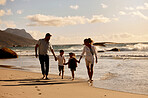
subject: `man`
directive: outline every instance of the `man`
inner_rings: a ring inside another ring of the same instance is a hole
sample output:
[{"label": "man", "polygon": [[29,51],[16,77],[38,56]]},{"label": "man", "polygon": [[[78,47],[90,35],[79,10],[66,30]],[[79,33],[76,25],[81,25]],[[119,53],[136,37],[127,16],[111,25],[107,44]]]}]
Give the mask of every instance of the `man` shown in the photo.
[{"label": "man", "polygon": [[37,48],[39,48],[39,52],[38,50],[39,56],[39,60],[41,65],[42,75],[43,75],[42,79],[45,79],[43,78],[48,79],[47,75],[48,77],[49,67],[49,58],[48,53],[47,55],[49,48],[52,53],[55,59],[56,62],[57,58],[56,57],[53,49],[52,46],[49,41],[52,35],[49,33],[47,33],[44,39],[39,39],[39,40],[35,47],[35,52],[36,56],[35,54],[36,58],[37,58]]}]

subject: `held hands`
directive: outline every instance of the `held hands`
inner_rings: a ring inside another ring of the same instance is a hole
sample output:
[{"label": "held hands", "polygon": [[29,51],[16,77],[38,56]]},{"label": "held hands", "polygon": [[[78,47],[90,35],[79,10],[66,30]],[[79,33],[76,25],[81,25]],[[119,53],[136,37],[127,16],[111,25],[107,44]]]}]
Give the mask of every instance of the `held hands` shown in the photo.
[{"label": "held hands", "polygon": [[98,60],[96,58],[96,63],[98,63]]},{"label": "held hands", "polygon": [[38,56],[36,53],[35,57],[37,58]]},{"label": "held hands", "polygon": [[55,61],[57,61],[57,57],[55,57]]},{"label": "held hands", "polygon": [[81,58],[80,60],[79,58],[78,63],[80,63]]},{"label": "held hands", "polygon": [[79,58],[78,63],[80,63],[81,58],[80,60]]},{"label": "held hands", "polygon": [[67,65],[69,63],[64,63],[64,65]]},{"label": "held hands", "polygon": [[80,60],[77,62],[80,63]]}]

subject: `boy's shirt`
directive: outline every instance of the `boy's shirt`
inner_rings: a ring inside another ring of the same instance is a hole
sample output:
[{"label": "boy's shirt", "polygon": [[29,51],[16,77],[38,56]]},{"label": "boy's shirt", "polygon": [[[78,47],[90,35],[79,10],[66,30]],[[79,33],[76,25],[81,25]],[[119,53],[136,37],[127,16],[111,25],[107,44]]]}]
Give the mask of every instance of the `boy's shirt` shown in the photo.
[{"label": "boy's shirt", "polygon": [[58,63],[58,65],[63,66],[64,66],[65,61],[65,57],[63,56],[58,55],[57,57]]}]

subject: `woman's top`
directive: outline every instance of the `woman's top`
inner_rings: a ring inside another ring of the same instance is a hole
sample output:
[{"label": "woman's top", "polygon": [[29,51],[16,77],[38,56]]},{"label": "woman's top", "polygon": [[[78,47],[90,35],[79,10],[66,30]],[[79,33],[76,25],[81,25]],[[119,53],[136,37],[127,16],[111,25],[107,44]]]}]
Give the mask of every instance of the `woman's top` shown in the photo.
[{"label": "woman's top", "polygon": [[92,44],[90,49],[89,47],[85,45],[82,52],[81,56],[85,56],[84,55],[86,52],[86,57],[84,58],[88,61],[89,61],[93,63],[94,61],[94,54],[96,58],[97,57],[97,53],[96,49]]}]

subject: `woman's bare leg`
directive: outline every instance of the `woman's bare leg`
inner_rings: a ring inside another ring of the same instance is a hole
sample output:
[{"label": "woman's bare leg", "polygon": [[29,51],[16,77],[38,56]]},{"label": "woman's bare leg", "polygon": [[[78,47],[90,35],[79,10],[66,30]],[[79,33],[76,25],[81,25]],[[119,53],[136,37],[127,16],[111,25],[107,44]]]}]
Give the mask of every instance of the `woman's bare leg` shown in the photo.
[{"label": "woman's bare leg", "polygon": [[91,79],[91,74],[89,66],[87,66],[87,70],[89,78],[90,81]]},{"label": "woman's bare leg", "polygon": [[90,75],[90,79],[92,82],[93,72],[93,64],[91,64],[91,68]]}]

